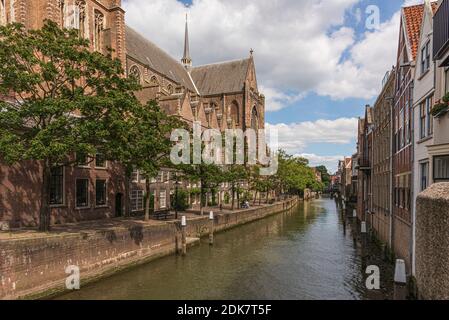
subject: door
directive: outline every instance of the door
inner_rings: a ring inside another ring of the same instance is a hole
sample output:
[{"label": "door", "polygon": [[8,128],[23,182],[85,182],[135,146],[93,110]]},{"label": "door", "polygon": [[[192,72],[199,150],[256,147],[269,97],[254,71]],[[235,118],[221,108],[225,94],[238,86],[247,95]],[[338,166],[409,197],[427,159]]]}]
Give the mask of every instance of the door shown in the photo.
[{"label": "door", "polygon": [[120,193],[116,195],[115,204],[115,216],[118,217],[122,217],[123,215],[123,195]]}]

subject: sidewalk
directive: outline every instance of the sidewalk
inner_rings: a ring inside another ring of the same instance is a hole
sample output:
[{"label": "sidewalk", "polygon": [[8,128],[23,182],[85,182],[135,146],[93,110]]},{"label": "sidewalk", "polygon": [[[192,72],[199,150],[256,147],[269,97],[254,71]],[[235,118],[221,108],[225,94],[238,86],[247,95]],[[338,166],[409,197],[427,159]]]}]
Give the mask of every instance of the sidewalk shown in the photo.
[{"label": "sidewalk", "polygon": [[[36,229],[28,229],[5,231],[0,231],[0,242],[3,240],[22,240],[42,238],[55,237],[63,235],[84,233],[84,234],[115,230],[120,228],[123,229],[130,229],[140,227],[159,225],[163,225],[167,223],[172,223],[176,221],[175,219],[159,220],[154,220],[144,221],[143,217],[129,218],[114,218],[106,220],[100,220],[86,221],[61,225],[52,226],[50,232],[41,232]],[[261,206],[251,206],[250,209],[241,209],[232,211],[230,206],[224,207],[221,212],[219,207],[204,207],[204,216],[208,216],[210,211],[213,211],[215,215],[242,212],[249,210],[271,206],[263,203]],[[201,218],[199,207],[185,212],[178,212],[178,221],[180,221],[182,216],[185,215],[188,221]]]}]

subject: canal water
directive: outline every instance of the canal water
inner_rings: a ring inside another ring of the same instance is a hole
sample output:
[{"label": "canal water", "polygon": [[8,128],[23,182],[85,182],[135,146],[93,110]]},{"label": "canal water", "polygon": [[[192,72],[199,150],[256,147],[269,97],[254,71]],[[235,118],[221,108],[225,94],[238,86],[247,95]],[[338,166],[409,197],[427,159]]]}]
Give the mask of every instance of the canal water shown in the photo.
[{"label": "canal water", "polygon": [[[303,300],[316,299],[346,300],[361,299],[390,299],[391,267],[381,259],[381,254],[374,249],[367,253],[354,238],[355,227],[351,225],[351,219],[346,217],[335,201],[330,199],[322,199],[303,203],[293,210],[215,235],[215,246],[210,247],[205,239],[201,245],[190,249],[186,257],[170,256],[127,271],[84,287],[80,290],[56,298],[59,299],[202,299],[299,299]],[[381,291],[371,291],[366,288],[365,282],[366,276],[367,257],[381,266]]]}]

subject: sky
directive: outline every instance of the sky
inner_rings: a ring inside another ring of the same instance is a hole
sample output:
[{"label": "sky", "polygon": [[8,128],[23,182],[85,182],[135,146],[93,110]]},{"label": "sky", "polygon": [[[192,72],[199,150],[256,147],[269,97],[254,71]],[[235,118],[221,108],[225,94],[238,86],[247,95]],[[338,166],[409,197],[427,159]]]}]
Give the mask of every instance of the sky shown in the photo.
[{"label": "sky", "polygon": [[183,48],[185,13],[189,18],[190,48],[194,66],[248,57],[251,48],[254,52],[259,90],[266,96],[266,127],[279,129],[279,146],[291,154],[309,158],[311,165],[326,165],[331,172],[336,172],[338,160],[355,153],[358,116],[363,118],[365,105],[374,103],[385,74],[394,65],[397,52],[401,6],[423,2],[419,0],[149,0],[123,0],[127,24],[140,32],[174,57],[182,58]]}]

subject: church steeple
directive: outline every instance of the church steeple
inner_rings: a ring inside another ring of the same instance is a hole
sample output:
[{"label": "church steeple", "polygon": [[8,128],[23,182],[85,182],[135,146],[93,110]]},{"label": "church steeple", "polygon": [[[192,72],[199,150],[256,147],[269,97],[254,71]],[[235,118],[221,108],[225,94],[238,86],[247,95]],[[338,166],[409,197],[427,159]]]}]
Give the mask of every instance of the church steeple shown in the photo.
[{"label": "church steeple", "polygon": [[192,60],[190,56],[189,37],[188,28],[188,24],[187,13],[186,15],[185,34],[184,53],[183,57],[181,60],[181,61],[185,68],[189,69],[192,65]]}]

